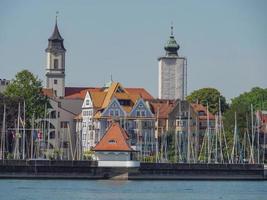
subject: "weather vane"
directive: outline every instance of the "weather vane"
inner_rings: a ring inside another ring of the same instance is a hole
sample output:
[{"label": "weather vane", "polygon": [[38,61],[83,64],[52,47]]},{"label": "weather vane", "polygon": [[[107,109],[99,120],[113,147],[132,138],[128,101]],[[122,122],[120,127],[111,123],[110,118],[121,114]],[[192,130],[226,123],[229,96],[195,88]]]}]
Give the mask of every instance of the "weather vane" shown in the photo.
[{"label": "weather vane", "polygon": [[173,21],[171,21],[171,36],[173,36]]},{"label": "weather vane", "polygon": [[58,14],[59,16],[59,11],[56,11],[56,21],[57,23]]}]

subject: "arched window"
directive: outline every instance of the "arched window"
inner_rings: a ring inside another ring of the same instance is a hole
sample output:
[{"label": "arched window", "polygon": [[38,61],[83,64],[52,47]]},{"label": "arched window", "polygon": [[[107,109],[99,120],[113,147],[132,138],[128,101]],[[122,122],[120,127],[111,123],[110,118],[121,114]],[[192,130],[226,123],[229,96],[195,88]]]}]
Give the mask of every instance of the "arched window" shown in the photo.
[{"label": "arched window", "polygon": [[54,69],[58,69],[58,63],[59,65],[58,60],[58,59],[54,59]]}]

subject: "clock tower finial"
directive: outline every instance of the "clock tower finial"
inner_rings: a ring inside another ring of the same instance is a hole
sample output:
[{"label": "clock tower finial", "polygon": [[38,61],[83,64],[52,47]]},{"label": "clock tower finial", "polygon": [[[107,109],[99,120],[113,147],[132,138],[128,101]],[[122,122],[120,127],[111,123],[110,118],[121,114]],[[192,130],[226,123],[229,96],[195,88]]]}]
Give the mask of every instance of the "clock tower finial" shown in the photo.
[{"label": "clock tower finial", "polygon": [[56,14],[55,25],[54,30],[51,36],[48,40],[48,46],[45,51],[47,55],[46,74],[46,87],[52,89],[57,97],[64,97],[65,95],[65,54],[66,50],[64,46],[64,40],[60,34],[57,23],[58,19],[58,14],[59,12],[57,10]]}]

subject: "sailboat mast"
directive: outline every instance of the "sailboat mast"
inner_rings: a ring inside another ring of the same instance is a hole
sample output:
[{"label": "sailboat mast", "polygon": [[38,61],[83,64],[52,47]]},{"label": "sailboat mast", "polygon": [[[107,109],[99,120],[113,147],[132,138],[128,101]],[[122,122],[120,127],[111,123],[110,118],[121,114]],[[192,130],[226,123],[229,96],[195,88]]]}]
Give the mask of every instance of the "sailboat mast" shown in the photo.
[{"label": "sailboat mast", "polygon": [[212,162],[211,161],[210,152],[210,131],[209,116],[209,106],[207,101],[207,129],[208,141],[208,145],[207,143],[208,147],[208,163]]},{"label": "sailboat mast", "polygon": [[5,129],[6,124],[5,126],[6,110],[6,104],[4,104],[4,109],[2,128],[1,147],[2,154],[2,158],[3,162],[5,158],[5,138],[6,134]]},{"label": "sailboat mast", "polygon": [[260,129],[260,116],[257,116],[257,162],[259,165],[260,161],[260,144],[259,140],[261,139],[259,139]]},{"label": "sailboat mast", "polygon": [[23,161],[25,158],[25,129],[26,123],[25,118],[26,120],[25,113],[26,109],[25,108],[25,101],[24,99],[23,106],[23,122],[24,122],[23,126],[23,130],[22,145],[22,155]]},{"label": "sailboat mast", "polygon": [[33,157],[33,141],[34,127],[34,115],[33,113],[32,120],[32,125],[31,138],[31,160]]},{"label": "sailboat mast", "polygon": [[187,137],[188,135],[187,139],[188,143],[187,141],[187,163],[190,163],[190,147],[191,143],[190,142],[191,138],[189,137],[191,137],[190,124],[190,116],[191,118],[190,113],[190,105],[188,102],[188,121],[187,119],[188,127],[188,132]]},{"label": "sailboat mast", "polygon": [[254,128],[253,121],[254,123],[253,114],[253,106],[251,103],[251,135],[252,139],[251,148],[251,162],[254,163]]}]

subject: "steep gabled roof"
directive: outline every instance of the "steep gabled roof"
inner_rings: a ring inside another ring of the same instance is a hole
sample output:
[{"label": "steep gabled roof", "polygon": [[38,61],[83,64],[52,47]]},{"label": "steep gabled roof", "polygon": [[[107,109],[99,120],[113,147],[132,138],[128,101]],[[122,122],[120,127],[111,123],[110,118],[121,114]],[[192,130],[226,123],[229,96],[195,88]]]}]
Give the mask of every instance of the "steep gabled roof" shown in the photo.
[{"label": "steep gabled roof", "polygon": [[155,116],[156,117],[160,119],[167,119],[169,114],[173,109],[175,106],[175,102],[174,100],[162,99],[154,99],[149,101],[151,108],[151,109]]},{"label": "steep gabled roof", "polygon": [[124,128],[123,130],[119,124],[120,123],[115,122],[114,124],[113,122],[105,134],[101,139],[96,145],[93,150],[96,151],[133,151],[129,144],[127,142],[128,138],[129,139],[128,135],[125,131]]},{"label": "steep gabled roof", "polygon": [[133,95],[136,95],[141,97],[145,100],[151,100],[155,98],[148,92],[148,91],[143,88],[125,88],[126,91],[129,91],[127,92]]}]

